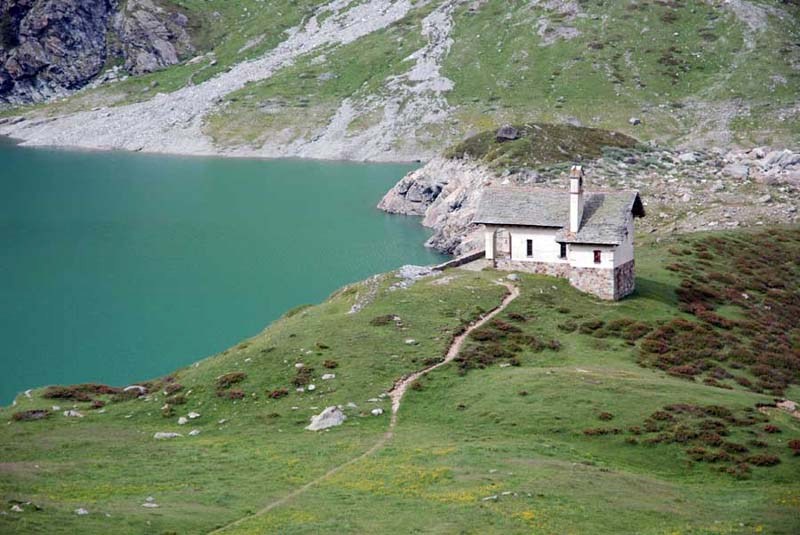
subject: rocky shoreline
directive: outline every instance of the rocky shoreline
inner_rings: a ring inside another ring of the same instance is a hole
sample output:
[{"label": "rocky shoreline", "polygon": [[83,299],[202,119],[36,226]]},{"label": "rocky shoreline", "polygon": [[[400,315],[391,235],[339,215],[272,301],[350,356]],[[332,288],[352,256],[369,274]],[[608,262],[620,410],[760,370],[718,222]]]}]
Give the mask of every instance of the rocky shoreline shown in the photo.
[{"label": "rocky shoreline", "polygon": [[[635,189],[641,192],[648,214],[637,226],[645,232],[662,234],[691,232],[773,224],[799,223],[798,206],[800,199],[800,152],[759,147],[748,150],[720,150],[682,152],[658,147],[633,150],[621,149],[606,150],[602,158],[583,162],[587,177],[587,189],[608,190]],[[378,208],[391,213],[420,216],[424,225],[435,230],[426,245],[448,254],[461,255],[483,247],[480,228],[472,223],[482,191],[492,185],[531,186],[566,189],[569,162],[536,170],[493,169],[483,162],[436,157],[421,169],[408,174],[380,200]]]}]

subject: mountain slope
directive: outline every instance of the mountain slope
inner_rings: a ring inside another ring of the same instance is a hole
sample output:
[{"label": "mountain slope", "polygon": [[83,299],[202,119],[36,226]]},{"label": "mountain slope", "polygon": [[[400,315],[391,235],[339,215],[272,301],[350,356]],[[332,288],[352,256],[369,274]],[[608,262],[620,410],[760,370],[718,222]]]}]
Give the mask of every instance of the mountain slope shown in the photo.
[{"label": "mountain slope", "polygon": [[[408,391],[393,438],[372,454],[349,465],[266,514],[251,518],[253,512],[371,449],[385,435],[390,401],[382,395],[399,377],[437,362],[454,333],[479,314],[498,305],[504,293],[495,272],[447,271],[404,288],[396,276],[386,275],[343,289],[320,306],[297,308],[253,339],[159,380],[146,382],[147,396],[108,394],[96,387],[39,390],[17,397],[17,406],[1,409],[0,462],[0,532],[204,533],[244,517],[229,533],[372,533],[403,529],[430,532],[571,532],[660,534],[666,532],[797,533],[800,462],[791,445],[800,446],[800,419],[775,405],[775,397],[800,398],[797,346],[798,229],[773,227],[759,232],[727,232],[641,243],[637,249],[638,291],[623,302],[605,303],[573,290],[564,279],[521,275],[521,295],[489,325],[474,333],[455,361],[427,375]],[[340,426],[319,433],[303,430],[310,416],[331,405],[341,405],[349,418]],[[12,415],[47,408],[52,415],[35,421],[14,421]],[[155,432],[179,432],[182,438],[154,440]],[[178,419],[194,411],[200,415],[179,426]],[[75,408],[83,417],[64,417],[61,412]],[[87,397],[106,404],[98,410]]]},{"label": "mountain slope", "polygon": [[[0,131],[39,144],[60,144],[175,152],[386,160],[427,159],[455,141],[498,123],[533,120],[577,123],[620,131],[644,140],[652,138],[687,145],[769,144],[794,146],[800,133],[796,96],[800,87],[800,8],[793,3],[734,0],[726,2],[690,0],[680,2],[520,1],[437,1],[379,0],[288,3],[280,1],[198,2],[177,2],[191,16],[207,22],[211,54],[158,73],[83,92],[64,103],[35,110],[27,122],[0,127]],[[643,121],[638,127],[627,122],[632,116]]]}]

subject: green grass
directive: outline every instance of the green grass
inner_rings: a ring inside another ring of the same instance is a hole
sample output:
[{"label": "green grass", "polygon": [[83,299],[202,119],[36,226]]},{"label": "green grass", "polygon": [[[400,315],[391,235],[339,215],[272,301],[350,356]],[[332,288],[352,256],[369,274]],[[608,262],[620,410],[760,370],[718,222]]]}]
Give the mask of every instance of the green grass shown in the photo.
[{"label": "green grass", "polygon": [[496,139],[497,127],[471,137],[445,151],[445,157],[457,159],[465,158],[482,160],[491,166],[499,168],[519,167],[536,168],[561,162],[570,162],[583,159],[594,159],[603,155],[603,149],[610,147],[621,148],[635,148],[638,144],[637,140],[625,135],[603,130],[565,125],[556,125],[537,123],[514,124],[520,135],[519,139],[498,142]]},{"label": "green grass", "polygon": [[[580,329],[581,325],[632,319],[651,328],[678,318],[699,322],[674,292],[686,275],[665,268],[676,260],[674,251],[695,248],[706,240],[741,240],[763,244],[763,237],[742,231],[640,243],[637,252],[637,291],[619,303],[603,302],[572,289],[565,280],[524,275],[520,282],[522,293],[488,330],[509,323],[531,338],[560,341],[560,350],[505,343],[520,365],[500,367],[508,358],[464,371],[455,362],[426,376],[405,397],[394,439],[374,455],[346,468],[270,513],[247,520],[232,533],[364,533],[396,530],[441,533],[796,533],[800,525],[800,457],[792,456],[787,442],[800,436],[800,422],[772,409],[765,415],[754,410],[756,403],[770,403],[774,397],[736,385],[727,390],[683,379],[637,363],[642,339],[629,341],[607,329]],[[368,403],[404,374],[441,355],[454,331],[478,313],[498,305],[504,290],[492,282],[500,273],[454,271],[448,285],[423,280],[408,290],[390,290],[391,279],[381,279],[375,299],[358,314],[346,314],[355,301],[371,293],[363,284],[343,289],[321,305],[296,308],[256,337],[173,374],[187,400],[169,419],[160,415],[165,396],[157,391],[151,400],[110,402],[104,415],[76,403],[87,417],[73,420],[56,414],[44,421],[8,423],[0,433],[0,498],[8,511],[12,500],[31,501],[43,510],[0,516],[0,531],[26,532],[202,533],[251,513],[341,463],[366,451],[386,429],[388,417],[359,416],[376,405],[388,410],[388,402]],[[731,464],[691,461],[685,444],[669,440],[647,443],[657,432],[634,435],[629,428],[643,425],[655,412],[675,403],[727,407],[741,420],[755,418],[758,423],[730,425],[726,441],[744,444],[756,439],[767,444],[747,454],[775,454],[782,462],[772,467],[751,466],[744,480],[719,470]],[[302,430],[309,417],[327,405],[357,403],[343,426],[319,434]],[[72,406],[68,400],[43,399],[41,390],[0,412],[3,420],[23,409]],[[240,371],[247,377],[224,388],[242,390],[246,398],[234,402],[217,396],[217,377]],[[313,367],[314,393],[294,391],[295,361]],[[777,237],[775,249],[795,247],[800,229],[766,230]],[[188,431],[194,427],[202,434],[163,442],[152,439],[154,431]],[[693,254],[679,256],[697,272],[718,268]],[[716,312],[733,318],[747,313],[738,304],[722,304]],[[203,416],[184,427],[176,426],[176,418],[196,409]],[[795,401],[800,395],[797,375],[784,394]],[[585,430],[620,428],[619,434],[588,436]],[[286,387],[290,394],[274,401],[265,394]],[[481,350],[486,344],[471,338],[464,351]],[[141,508],[147,495],[155,497],[159,509]],[[783,432],[771,434],[761,431],[767,421]],[[579,327],[568,333],[559,327],[570,320]],[[82,506],[92,513],[80,518],[71,511]],[[322,373],[336,373],[334,381],[319,381]],[[324,368],[325,360],[336,360],[336,369]],[[413,337],[419,345],[403,343]]]}]

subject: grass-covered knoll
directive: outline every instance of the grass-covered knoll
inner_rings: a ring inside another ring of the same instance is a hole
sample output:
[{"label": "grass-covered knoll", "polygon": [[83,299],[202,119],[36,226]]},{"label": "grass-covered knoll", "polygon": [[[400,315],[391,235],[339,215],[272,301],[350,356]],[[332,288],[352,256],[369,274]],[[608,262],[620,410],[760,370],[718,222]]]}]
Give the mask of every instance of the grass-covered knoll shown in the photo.
[{"label": "grass-covered knoll", "polygon": [[[714,243],[761,243],[775,235],[773,252],[759,260],[744,252],[757,273],[795,249],[800,231],[796,228],[713,234],[637,246],[637,292],[619,303],[603,302],[572,289],[566,280],[522,275],[520,296],[501,314],[471,337],[458,360],[420,379],[405,396],[393,439],[376,453],[341,470],[280,507],[235,526],[231,533],[368,533],[392,531],[550,533],[796,533],[800,527],[800,442],[800,421],[771,406],[775,396],[726,379],[727,388],[675,376],[640,361],[644,341],[652,332],[676,320],[706,326],[677,291],[686,275],[665,268],[676,261],[671,248],[696,275],[720,270],[723,259],[703,259]],[[453,270],[405,289],[389,290],[390,280],[347,288],[322,305],[298,309],[250,341],[174,374],[146,398],[112,401],[115,394],[84,386],[71,390],[108,402],[104,408],[89,410],[90,402],[43,398],[45,389],[0,413],[8,421],[16,411],[78,406],[85,418],[47,417],[4,425],[0,440],[0,496],[7,511],[12,500],[31,501],[43,510],[0,516],[0,532],[203,532],[251,513],[374,445],[388,426],[388,417],[359,416],[375,406],[389,407],[379,394],[406,372],[436,363],[453,334],[479,311],[497,306],[505,290],[492,282],[500,273]],[[317,434],[301,429],[325,405],[356,403],[343,426]],[[155,442],[154,431],[186,431],[199,428],[201,435]],[[736,304],[718,302],[714,313],[743,319],[747,311]],[[735,332],[742,342],[764,336],[779,343],[778,333]],[[756,302],[769,306],[770,290],[747,287]],[[161,412],[166,397],[185,396],[166,419]],[[195,410],[202,415],[185,426],[176,425],[177,418]],[[786,398],[798,400],[800,388],[792,381],[783,389]],[[347,314],[353,303],[370,302],[357,314]],[[158,509],[142,508],[146,496],[154,496]],[[785,296],[798,295],[786,278]],[[89,516],[74,515],[77,507],[88,508]],[[231,391],[242,391],[242,399],[228,399]],[[336,379],[320,380],[323,373],[336,373]],[[721,337],[732,331],[713,325]],[[315,391],[296,392],[298,384]]]},{"label": "grass-covered knoll", "polygon": [[557,125],[538,123],[526,123],[513,126],[519,132],[519,138],[513,140],[497,141],[497,129],[488,130],[467,139],[445,151],[445,157],[459,159],[467,158],[481,160],[494,167],[520,167],[535,168],[560,162],[599,158],[606,147],[633,148],[638,144],[637,140],[625,135],[600,129],[580,127],[565,124]]}]

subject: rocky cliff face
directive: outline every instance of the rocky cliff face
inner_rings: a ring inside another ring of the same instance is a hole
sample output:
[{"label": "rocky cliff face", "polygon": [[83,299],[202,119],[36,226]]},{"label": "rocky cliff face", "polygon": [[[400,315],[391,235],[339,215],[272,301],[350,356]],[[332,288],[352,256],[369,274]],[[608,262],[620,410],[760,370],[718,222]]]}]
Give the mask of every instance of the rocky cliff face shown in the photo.
[{"label": "rocky cliff face", "polygon": [[471,224],[482,190],[495,180],[495,173],[481,162],[448,159],[439,157],[432,160],[422,168],[410,173],[391,189],[379,203],[378,208],[391,213],[422,216],[424,226],[434,229],[434,234],[425,245],[449,254],[460,255],[483,247],[477,226]]},{"label": "rocky cliff face", "polygon": [[116,0],[0,0],[0,103],[17,104],[45,101],[79,89],[114,62],[124,62],[125,69],[134,74],[149,72],[178,62],[181,57],[193,51],[186,27],[189,21],[182,14],[165,10],[149,0],[128,0],[123,10]]}]

